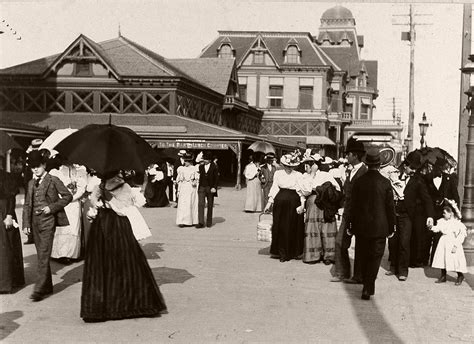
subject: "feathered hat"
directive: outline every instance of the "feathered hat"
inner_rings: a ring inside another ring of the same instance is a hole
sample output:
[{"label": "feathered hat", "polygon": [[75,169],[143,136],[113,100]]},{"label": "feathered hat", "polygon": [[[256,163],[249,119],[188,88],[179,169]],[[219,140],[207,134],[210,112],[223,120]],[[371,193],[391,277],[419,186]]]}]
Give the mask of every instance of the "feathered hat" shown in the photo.
[{"label": "feathered hat", "polygon": [[462,217],[461,213],[455,201],[454,200],[450,200],[446,198],[445,197],[442,204],[451,208],[455,216],[459,219],[463,218]]}]

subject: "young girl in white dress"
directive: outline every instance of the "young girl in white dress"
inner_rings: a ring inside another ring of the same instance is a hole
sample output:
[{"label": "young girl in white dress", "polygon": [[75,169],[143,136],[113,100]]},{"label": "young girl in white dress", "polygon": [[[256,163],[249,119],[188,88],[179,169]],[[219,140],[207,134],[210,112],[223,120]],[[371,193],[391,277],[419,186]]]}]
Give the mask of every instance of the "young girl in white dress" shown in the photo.
[{"label": "young girl in white dress", "polygon": [[441,275],[435,283],[442,283],[446,282],[446,277],[447,271],[456,271],[458,276],[455,285],[459,286],[464,279],[463,273],[467,273],[466,261],[462,245],[467,235],[466,226],[460,221],[461,217],[460,212],[455,202],[444,198],[443,218],[439,219],[436,226],[432,227],[432,232],[440,232],[443,234],[439,241],[433,260],[432,267],[441,269]]}]

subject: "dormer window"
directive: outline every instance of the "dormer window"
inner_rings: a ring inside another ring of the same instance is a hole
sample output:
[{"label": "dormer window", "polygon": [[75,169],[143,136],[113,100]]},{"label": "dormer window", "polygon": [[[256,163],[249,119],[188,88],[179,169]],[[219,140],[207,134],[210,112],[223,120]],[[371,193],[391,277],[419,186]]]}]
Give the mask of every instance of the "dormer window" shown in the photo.
[{"label": "dormer window", "polygon": [[74,75],[80,77],[87,77],[92,76],[91,64],[87,62],[77,62],[75,66],[75,70]]},{"label": "dormer window", "polygon": [[219,52],[219,58],[233,58],[234,56],[232,47],[228,44],[224,44],[220,47]]},{"label": "dormer window", "polygon": [[289,45],[286,51],[285,58],[285,63],[292,64],[299,64],[300,62],[300,53],[298,47],[294,45]]}]

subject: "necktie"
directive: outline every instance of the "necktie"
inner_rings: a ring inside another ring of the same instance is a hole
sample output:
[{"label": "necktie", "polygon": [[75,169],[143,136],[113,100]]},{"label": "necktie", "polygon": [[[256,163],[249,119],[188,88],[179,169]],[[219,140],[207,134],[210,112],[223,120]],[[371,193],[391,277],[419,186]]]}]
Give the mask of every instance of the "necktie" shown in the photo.
[{"label": "necktie", "polygon": [[39,178],[37,179],[36,179],[35,183],[35,187],[38,188],[40,184],[40,178]]}]

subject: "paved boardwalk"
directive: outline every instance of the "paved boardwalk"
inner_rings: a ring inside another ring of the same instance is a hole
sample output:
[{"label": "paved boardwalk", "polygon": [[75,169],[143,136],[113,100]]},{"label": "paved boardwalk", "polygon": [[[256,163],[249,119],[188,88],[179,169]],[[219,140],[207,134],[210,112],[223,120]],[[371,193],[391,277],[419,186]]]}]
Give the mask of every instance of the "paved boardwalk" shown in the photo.
[{"label": "paved boardwalk", "polygon": [[13,294],[0,296],[0,340],[6,343],[93,342],[201,343],[216,342],[241,343],[263,342],[306,343],[326,342],[393,343],[474,342],[473,274],[468,275],[468,282],[459,287],[454,286],[454,273],[444,285],[433,284],[439,273],[433,269],[411,269],[408,281],[402,282],[384,275],[387,264],[385,255],[376,285],[376,296],[370,301],[360,301],[361,286],[329,282],[331,267],[322,264],[307,265],[298,260],[282,263],[268,256],[268,243],[256,242],[256,226],[259,215],[242,212],[246,190],[237,191],[230,188],[222,188],[216,201],[214,225],[211,229],[179,228],[174,224],[176,208],[142,209],[143,214],[152,228],[153,236],[141,243],[168,305],[169,313],[159,318],[146,318],[85,324],[79,316],[83,262],[65,266],[52,262],[54,294],[41,302],[33,303],[28,298],[32,291],[36,262],[34,245],[23,246],[27,286]]}]

